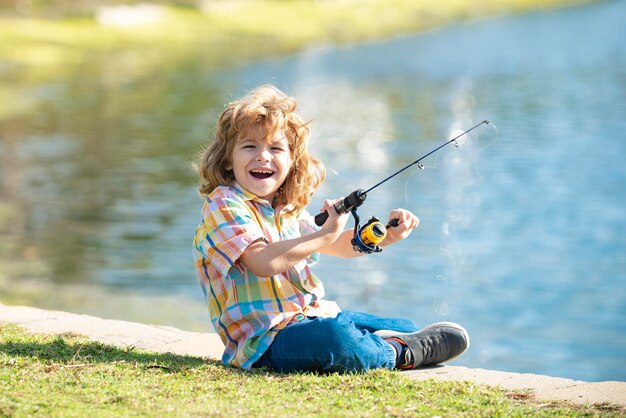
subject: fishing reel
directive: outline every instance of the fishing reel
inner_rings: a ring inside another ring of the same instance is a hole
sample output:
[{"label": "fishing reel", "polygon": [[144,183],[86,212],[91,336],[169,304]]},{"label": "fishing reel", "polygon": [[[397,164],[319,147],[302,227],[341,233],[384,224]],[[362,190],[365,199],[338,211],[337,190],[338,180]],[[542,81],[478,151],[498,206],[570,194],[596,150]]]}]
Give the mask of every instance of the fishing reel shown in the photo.
[{"label": "fishing reel", "polygon": [[384,240],[387,235],[387,230],[389,227],[398,225],[398,219],[393,219],[385,226],[377,217],[371,217],[364,225],[360,226],[360,218],[355,207],[351,211],[355,221],[354,234],[351,242],[354,250],[357,252],[369,254],[376,252],[381,252],[383,248],[379,245]]},{"label": "fishing reel", "polygon": [[375,252],[381,252],[382,250],[379,244],[383,241],[387,234],[386,227],[375,217],[371,217],[364,226],[360,226],[355,217],[355,231],[351,242],[354,250],[358,252],[369,254]]}]

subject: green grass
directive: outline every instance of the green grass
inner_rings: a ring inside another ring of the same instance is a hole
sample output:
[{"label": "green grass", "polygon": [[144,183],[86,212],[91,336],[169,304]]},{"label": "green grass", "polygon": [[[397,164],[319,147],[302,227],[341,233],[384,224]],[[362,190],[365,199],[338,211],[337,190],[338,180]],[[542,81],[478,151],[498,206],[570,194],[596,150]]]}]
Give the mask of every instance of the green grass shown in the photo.
[{"label": "green grass", "polygon": [[555,404],[538,404],[522,393],[510,393],[469,383],[428,381],[420,382],[407,378],[400,373],[381,370],[363,374],[277,374],[262,370],[247,372],[223,366],[215,361],[170,354],[158,354],[129,349],[119,349],[72,335],[52,336],[31,334],[13,325],[0,325],[0,416],[106,416],[254,416],[289,417],[293,416],[366,417],[389,416],[577,416],[618,415],[624,411],[619,409],[584,407],[567,407]]}]

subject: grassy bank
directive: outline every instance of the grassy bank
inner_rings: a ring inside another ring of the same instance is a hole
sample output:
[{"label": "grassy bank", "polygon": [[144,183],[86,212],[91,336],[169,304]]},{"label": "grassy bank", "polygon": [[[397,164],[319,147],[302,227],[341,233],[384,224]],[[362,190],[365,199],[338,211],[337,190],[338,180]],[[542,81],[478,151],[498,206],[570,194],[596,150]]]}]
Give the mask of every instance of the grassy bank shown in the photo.
[{"label": "grassy bank", "polygon": [[497,2],[489,0],[452,0],[444,2],[433,0],[399,0],[392,2],[381,0],[365,0],[357,2],[345,0],[321,1],[240,0],[205,2],[210,6],[203,11],[180,2],[164,2],[155,21],[123,27],[109,24],[103,24],[96,9],[82,13],[80,17],[49,18],[37,17],[8,17],[7,9],[0,20],[0,63],[13,66],[65,65],[82,60],[84,54],[141,51],[145,53],[150,51],[157,56],[165,56],[174,51],[196,51],[202,55],[209,54],[211,63],[215,65],[227,64],[241,59],[262,57],[296,51],[313,44],[339,44],[371,39],[379,39],[401,34],[415,33],[457,21],[557,7],[585,2],[585,0],[504,0]]},{"label": "grassy bank", "polygon": [[338,375],[293,374],[284,375],[260,371],[246,372],[224,367],[216,362],[183,356],[140,352],[132,349],[119,349],[67,335],[60,337],[33,335],[11,325],[2,325],[0,331],[0,416],[30,416],[36,414],[47,416],[195,416],[445,416],[576,416],[619,415],[623,410],[586,407],[570,408],[555,404],[538,404],[522,393],[508,393],[467,383],[416,382],[397,372],[379,371],[364,374]]}]

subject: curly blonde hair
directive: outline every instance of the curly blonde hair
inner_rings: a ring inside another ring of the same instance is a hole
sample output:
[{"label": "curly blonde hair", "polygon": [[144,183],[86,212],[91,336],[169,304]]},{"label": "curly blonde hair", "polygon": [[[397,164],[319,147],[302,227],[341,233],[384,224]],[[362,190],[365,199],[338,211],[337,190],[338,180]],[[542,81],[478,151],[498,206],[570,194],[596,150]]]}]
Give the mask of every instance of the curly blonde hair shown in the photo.
[{"label": "curly blonde hair", "polygon": [[234,148],[243,133],[249,128],[256,126],[262,128],[266,138],[272,138],[277,131],[282,130],[288,140],[292,163],[288,175],[276,194],[277,204],[291,205],[290,213],[299,213],[310,201],[311,197],[325,179],[325,169],[323,164],[308,152],[308,142],[310,135],[309,125],[296,113],[297,101],[271,85],[262,85],[240,99],[229,104],[219,118],[214,140],[201,154],[194,167],[201,178],[199,190],[201,195],[208,196],[217,186],[231,186],[235,180],[234,174],[231,168],[233,164],[232,158]]}]

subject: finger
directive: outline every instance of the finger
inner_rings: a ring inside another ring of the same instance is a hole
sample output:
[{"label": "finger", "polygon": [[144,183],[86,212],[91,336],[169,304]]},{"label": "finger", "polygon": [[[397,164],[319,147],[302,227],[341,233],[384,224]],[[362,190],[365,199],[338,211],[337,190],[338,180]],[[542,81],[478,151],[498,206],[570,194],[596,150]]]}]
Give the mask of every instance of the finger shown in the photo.
[{"label": "finger", "polygon": [[394,222],[398,225],[405,223],[408,217],[407,218],[407,213],[405,210],[399,209],[395,209],[390,212],[389,218],[390,220],[397,219],[397,222]]},{"label": "finger", "polygon": [[332,208],[333,213],[337,213],[335,205],[336,205],[338,201],[337,199],[334,199],[330,200],[326,200],[325,203],[329,209]]},{"label": "finger", "polygon": [[321,209],[319,210],[322,212],[328,211],[329,208],[333,206],[333,202],[332,200],[326,199],[323,204]]},{"label": "finger", "polygon": [[335,205],[341,200],[339,199],[328,199],[324,201],[324,205],[323,210],[328,212],[329,215],[336,215],[334,216],[340,215]]},{"label": "finger", "polygon": [[416,216],[409,212],[407,215],[407,218],[405,222],[407,226],[407,229],[412,230],[416,228],[418,223],[418,220]]},{"label": "finger", "polygon": [[402,225],[407,230],[411,230],[416,229],[419,224],[419,219],[412,212],[402,209],[394,209],[390,214],[390,218],[394,218],[396,221],[392,223],[393,219],[388,223],[392,226],[397,226]]}]

